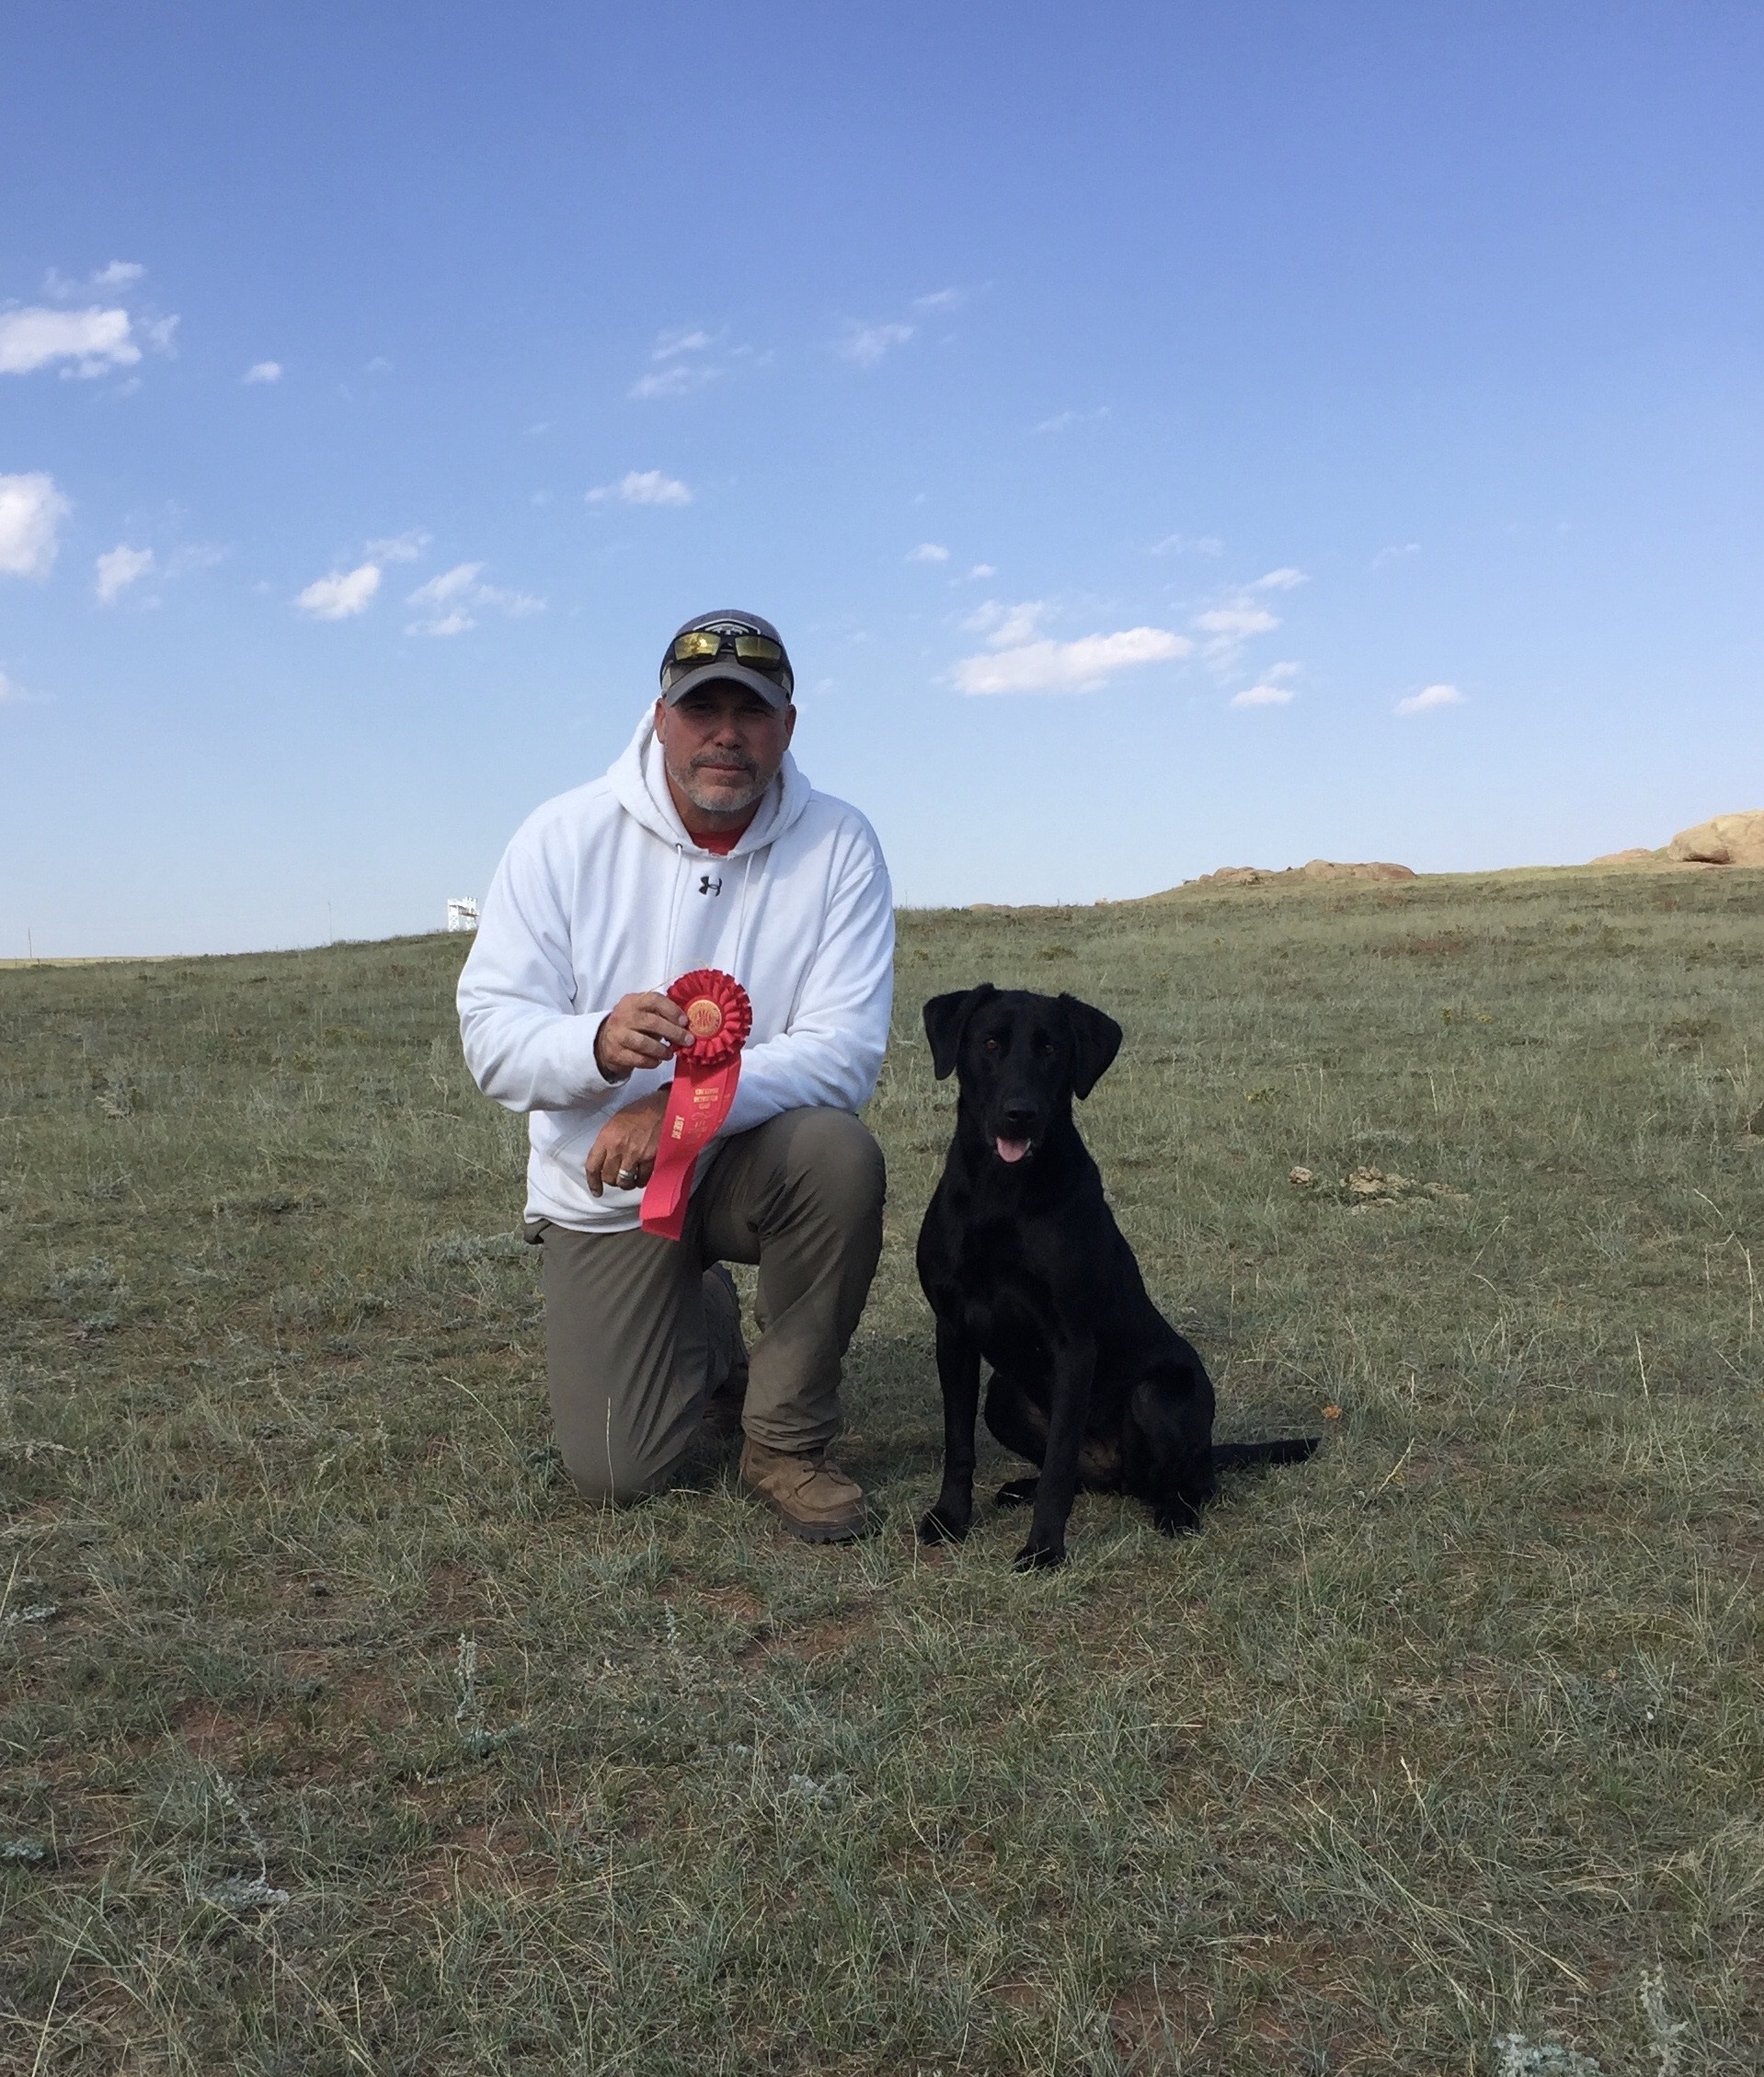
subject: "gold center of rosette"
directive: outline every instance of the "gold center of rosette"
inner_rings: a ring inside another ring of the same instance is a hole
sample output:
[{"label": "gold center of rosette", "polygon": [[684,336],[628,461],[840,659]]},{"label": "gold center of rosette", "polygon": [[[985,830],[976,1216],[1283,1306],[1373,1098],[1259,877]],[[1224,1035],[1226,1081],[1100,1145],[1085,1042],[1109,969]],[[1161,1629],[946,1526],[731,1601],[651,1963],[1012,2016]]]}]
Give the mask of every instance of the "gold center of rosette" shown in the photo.
[{"label": "gold center of rosette", "polygon": [[694,1039],[702,1040],[716,1036],[722,1029],[725,1020],[722,1007],[711,998],[702,996],[693,999],[685,1008],[685,1019]]}]

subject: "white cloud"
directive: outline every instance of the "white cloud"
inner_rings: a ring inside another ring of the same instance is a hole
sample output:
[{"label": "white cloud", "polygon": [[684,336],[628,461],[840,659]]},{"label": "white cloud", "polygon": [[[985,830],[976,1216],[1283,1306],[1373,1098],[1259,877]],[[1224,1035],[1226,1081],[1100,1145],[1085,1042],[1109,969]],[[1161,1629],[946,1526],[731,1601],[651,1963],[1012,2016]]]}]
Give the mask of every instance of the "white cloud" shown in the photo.
[{"label": "white cloud", "polygon": [[984,563],[978,563],[970,568],[967,573],[964,581],[970,581],[990,579],[997,574],[996,567]]},{"label": "white cloud", "polygon": [[651,354],[652,361],[663,361],[684,353],[703,352],[714,344],[712,335],[701,328],[688,328],[671,332],[665,331],[659,336],[658,342]]},{"label": "white cloud", "polygon": [[1241,599],[1233,603],[1207,611],[1195,617],[1194,625],[1217,638],[1219,644],[1235,646],[1254,636],[1270,631],[1280,625],[1278,618],[1264,607],[1246,599]]},{"label": "white cloud", "polygon": [[1263,682],[1233,694],[1229,703],[1232,708],[1244,709],[1289,704],[1295,696],[1293,690],[1287,686]]},{"label": "white cloud", "polygon": [[952,285],[913,298],[911,306],[916,312],[930,314],[947,312],[964,307],[976,297],[984,295],[994,286],[991,279],[966,285]]},{"label": "white cloud", "polygon": [[652,365],[633,385],[628,394],[633,399],[648,400],[689,395],[715,381],[721,372],[716,364],[697,357],[707,354],[716,343],[714,336],[701,327],[690,327],[660,333],[649,356]]},{"label": "white cloud", "polygon": [[641,472],[630,472],[619,481],[618,494],[624,502],[649,506],[680,507],[692,503],[693,494],[683,481],[667,476],[659,469]]},{"label": "white cloud", "polygon": [[151,549],[136,549],[121,544],[96,557],[96,593],[101,603],[111,604],[123,591],[155,569],[155,557]]},{"label": "white cloud", "polygon": [[1283,567],[1269,571],[1254,582],[1250,588],[1254,591],[1288,591],[1309,582],[1308,574],[1295,568]]},{"label": "white cloud", "polygon": [[379,564],[410,562],[418,559],[430,544],[431,536],[422,529],[411,529],[399,535],[371,540],[365,544],[363,553],[367,559]]},{"label": "white cloud", "polygon": [[98,376],[116,367],[131,366],[142,360],[141,349],[132,342],[131,316],[120,308],[66,311],[33,306],[0,312],[0,373],[28,373],[59,361],[68,363],[62,372],[86,377]]},{"label": "white cloud", "polygon": [[1190,625],[1208,637],[1204,653],[1209,667],[1221,675],[1234,669],[1247,642],[1281,625],[1279,618],[1247,587],[1196,615]]},{"label": "white cloud", "polygon": [[40,579],[46,579],[57,556],[57,527],[73,509],[47,472],[0,475],[0,574]]},{"label": "white cloud", "polygon": [[615,483],[599,487],[586,493],[589,503],[601,503],[614,499],[629,504],[660,507],[682,507],[693,502],[693,493],[685,482],[669,476],[659,470],[630,471]]},{"label": "white cloud", "polygon": [[284,372],[282,364],[273,360],[266,360],[254,364],[247,370],[242,379],[245,384],[273,384],[280,382]]},{"label": "white cloud", "polygon": [[1049,609],[1046,602],[1036,601],[1009,604],[989,599],[975,608],[961,624],[966,630],[984,636],[991,648],[1015,647],[1034,639]]},{"label": "white cloud", "polygon": [[844,337],[838,342],[837,350],[860,367],[875,366],[892,350],[910,341],[914,336],[915,327],[898,321],[868,325],[848,320]]},{"label": "white cloud", "polygon": [[1403,559],[1421,553],[1421,544],[1412,541],[1404,543],[1390,545],[1380,549],[1373,558],[1370,568],[1376,569],[1392,561]]},{"label": "white cloud", "polygon": [[0,671],[0,706],[15,705],[18,706],[42,704],[45,696],[28,690],[7,676],[4,671]]},{"label": "white cloud", "polygon": [[1411,716],[1464,704],[1465,697],[1457,687],[1449,683],[1438,683],[1425,687],[1420,693],[1400,699],[1393,711],[1400,716]]},{"label": "white cloud", "polygon": [[1032,430],[1037,434],[1048,434],[1060,432],[1076,426],[1097,423],[1110,416],[1109,407],[1100,407],[1087,411],[1067,409],[1037,422]]},{"label": "white cloud", "polygon": [[446,605],[461,599],[475,588],[477,579],[485,566],[481,561],[458,565],[424,583],[407,595],[407,603],[435,607]]},{"label": "white cloud", "polygon": [[964,659],[956,668],[955,682],[963,693],[974,695],[1016,694],[1068,694],[1094,690],[1121,671],[1152,663],[1178,660],[1189,653],[1193,646],[1186,637],[1164,629],[1144,626],[1105,635],[1098,634],[1070,642],[1042,639]]},{"label": "white cloud", "polygon": [[1233,695],[1228,704],[1233,708],[1245,709],[1290,704],[1296,694],[1288,682],[1300,674],[1300,666],[1297,662],[1286,661],[1269,666],[1257,683]]},{"label": "white cloud", "polygon": [[452,637],[475,626],[475,612],[494,609],[520,618],[544,609],[544,599],[479,583],[483,562],[461,563],[423,584],[407,595],[407,603],[429,610],[430,616],[409,623],[405,633],[438,637]]},{"label": "white cloud", "polygon": [[[121,544],[95,558],[95,594],[100,603],[110,605],[145,577],[171,582],[213,567],[227,559],[225,550],[206,543],[186,543],[162,557],[153,550]],[[155,596],[143,602],[156,605],[159,602]]]},{"label": "white cloud", "polygon": [[384,356],[375,355],[364,365],[364,372],[371,374],[383,374],[391,373],[394,365],[391,361]]},{"label": "white cloud", "polygon": [[1172,533],[1152,545],[1150,553],[1155,555],[1193,553],[1215,558],[1223,553],[1224,544],[1220,537],[1209,536],[1192,537]]},{"label": "white cloud", "polygon": [[682,396],[701,388],[716,378],[717,370],[700,363],[679,361],[642,375],[627,394],[634,399],[647,400]]},{"label": "white cloud", "polygon": [[903,558],[909,563],[926,564],[943,564],[948,562],[950,552],[947,547],[934,543],[925,542],[919,545]]},{"label": "white cloud", "polygon": [[317,619],[335,621],[349,618],[367,610],[382,582],[382,570],[376,563],[367,562],[348,573],[336,573],[309,584],[296,598],[295,604],[302,611]]},{"label": "white cloud", "polygon": [[147,270],[144,266],[135,262],[113,260],[81,281],[63,275],[58,269],[51,268],[44,278],[43,292],[58,300],[68,301],[95,291],[120,292],[132,287],[143,278]]}]

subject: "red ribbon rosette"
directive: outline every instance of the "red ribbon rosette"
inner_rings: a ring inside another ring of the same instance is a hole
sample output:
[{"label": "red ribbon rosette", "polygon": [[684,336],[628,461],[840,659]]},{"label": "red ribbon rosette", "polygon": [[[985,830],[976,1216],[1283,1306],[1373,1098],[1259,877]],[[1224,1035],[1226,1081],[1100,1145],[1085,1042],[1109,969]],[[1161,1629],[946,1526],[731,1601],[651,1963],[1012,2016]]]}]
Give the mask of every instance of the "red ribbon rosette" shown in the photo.
[{"label": "red ribbon rosette", "polygon": [[740,1051],[752,1027],[751,1004],[743,987],[730,976],[717,970],[696,970],[677,979],[665,993],[683,1012],[693,1039],[677,1053],[655,1166],[641,1200],[640,1222],[643,1230],[675,1240],[682,1238],[695,1162],[727,1117],[739,1083]]}]

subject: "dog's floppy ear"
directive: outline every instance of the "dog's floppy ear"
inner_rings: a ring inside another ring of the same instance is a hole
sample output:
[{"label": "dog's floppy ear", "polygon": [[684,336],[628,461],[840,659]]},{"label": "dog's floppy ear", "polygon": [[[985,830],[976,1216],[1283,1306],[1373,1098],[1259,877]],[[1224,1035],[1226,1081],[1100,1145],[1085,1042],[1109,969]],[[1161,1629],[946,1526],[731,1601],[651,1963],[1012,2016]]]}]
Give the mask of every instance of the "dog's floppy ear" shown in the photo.
[{"label": "dog's floppy ear", "polygon": [[1103,1012],[1063,992],[1059,999],[1067,1019],[1074,1048],[1073,1094],[1081,1099],[1086,1096],[1116,1058],[1123,1039],[1122,1027]]},{"label": "dog's floppy ear", "polygon": [[946,1077],[955,1070],[962,1032],[971,1013],[998,993],[990,981],[968,991],[958,991],[934,997],[925,1003],[922,1013],[924,1026],[932,1049],[934,1074],[939,1080]]}]

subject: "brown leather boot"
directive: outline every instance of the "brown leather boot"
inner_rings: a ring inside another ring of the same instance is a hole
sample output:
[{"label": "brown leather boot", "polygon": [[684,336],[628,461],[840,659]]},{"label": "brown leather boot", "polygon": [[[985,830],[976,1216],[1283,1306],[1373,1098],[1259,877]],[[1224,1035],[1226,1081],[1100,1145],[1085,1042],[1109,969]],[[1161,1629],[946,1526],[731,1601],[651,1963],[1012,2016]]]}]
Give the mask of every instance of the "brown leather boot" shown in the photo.
[{"label": "brown leather boot", "polygon": [[739,1471],[743,1487],[774,1512],[792,1533],[810,1543],[845,1543],[865,1534],[871,1525],[864,1490],[820,1452],[797,1454],[775,1451],[749,1438],[744,1444]]}]

